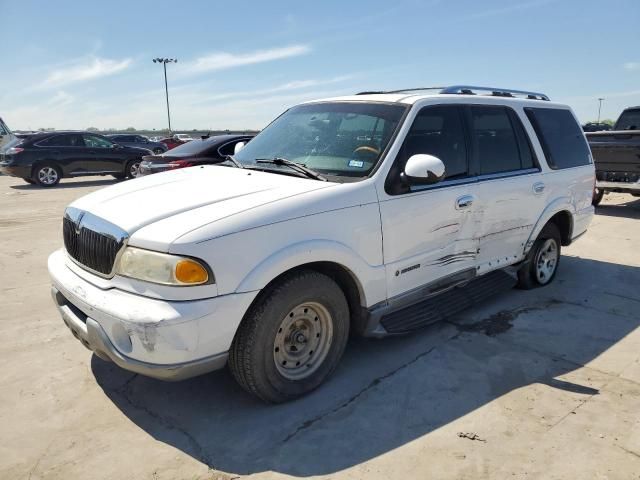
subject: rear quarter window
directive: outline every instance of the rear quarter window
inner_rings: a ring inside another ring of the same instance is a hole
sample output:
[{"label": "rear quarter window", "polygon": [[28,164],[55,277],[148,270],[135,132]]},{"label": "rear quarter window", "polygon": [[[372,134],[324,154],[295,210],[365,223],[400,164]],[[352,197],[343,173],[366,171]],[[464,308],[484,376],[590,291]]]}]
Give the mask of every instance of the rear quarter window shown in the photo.
[{"label": "rear quarter window", "polygon": [[570,111],[565,109],[541,108],[525,108],[526,113],[533,126],[544,151],[549,167],[553,169],[561,169],[587,165],[591,163],[590,151],[581,128]]}]

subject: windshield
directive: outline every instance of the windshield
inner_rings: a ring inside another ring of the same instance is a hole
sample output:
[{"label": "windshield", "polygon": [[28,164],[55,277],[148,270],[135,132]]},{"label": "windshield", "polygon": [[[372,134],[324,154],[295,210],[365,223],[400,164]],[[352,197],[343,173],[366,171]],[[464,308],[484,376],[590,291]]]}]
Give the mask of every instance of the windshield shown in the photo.
[{"label": "windshield", "polygon": [[247,166],[265,169],[282,170],[291,170],[286,167],[256,162],[259,159],[268,159],[281,158],[299,163],[325,175],[339,177],[365,177],[376,165],[398,126],[400,120],[407,107],[395,104],[343,102],[344,103],[322,103],[303,105],[292,108],[278,118],[235,155],[236,160]]},{"label": "windshield", "polygon": [[627,110],[622,113],[616,124],[615,129],[618,130],[640,130],[640,109],[636,109],[632,110]]}]

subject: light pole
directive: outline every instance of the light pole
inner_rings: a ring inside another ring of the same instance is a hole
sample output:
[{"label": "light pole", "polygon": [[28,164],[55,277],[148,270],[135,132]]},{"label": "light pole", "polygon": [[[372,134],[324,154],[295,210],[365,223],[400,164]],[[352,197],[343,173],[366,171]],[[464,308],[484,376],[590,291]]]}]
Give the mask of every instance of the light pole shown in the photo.
[{"label": "light pole", "polygon": [[177,63],[178,60],[173,58],[154,58],[153,61],[155,63],[159,63],[163,64],[164,71],[165,89],[166,96],[167,112],[169,131],[170,134],[172,132],[170,118],[170,112],[168,94],[167,76],[166,69],[166,63]]},{"label": "light pole", "polygon": [[603,98],[598,98],[599,103],[598,116],[597,123],[600,123],[601,113],[602,102],[606,99]]}]

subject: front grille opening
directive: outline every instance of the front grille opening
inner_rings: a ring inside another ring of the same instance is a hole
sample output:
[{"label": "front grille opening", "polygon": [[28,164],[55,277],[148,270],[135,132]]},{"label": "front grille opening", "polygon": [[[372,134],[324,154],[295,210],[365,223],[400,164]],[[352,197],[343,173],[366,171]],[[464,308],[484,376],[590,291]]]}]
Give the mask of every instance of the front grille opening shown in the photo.
[{"label": "front grille opening", "polygon": [[63,233],[65,248],[69,255],[79,263],[94,271],[104,275],[108,275],[112,272],[116,257],[123,245],[122,241],[107,234],[94,231],[84,226],[78,229],[76,223],[66,217],[63,220]]}]

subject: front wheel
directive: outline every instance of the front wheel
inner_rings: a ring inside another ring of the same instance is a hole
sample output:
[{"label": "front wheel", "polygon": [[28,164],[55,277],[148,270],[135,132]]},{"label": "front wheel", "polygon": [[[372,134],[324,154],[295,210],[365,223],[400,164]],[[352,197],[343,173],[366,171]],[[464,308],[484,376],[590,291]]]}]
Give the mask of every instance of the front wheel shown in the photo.
[{"label": "front wheel", "polygon": [[517,273],[518,277],[518,287],[525,289],[529,289],[549,284],[555,277],[560,260],[561,246],[561,238],[559,230],[555,224],[550,223],[546,225],[540,233],[527,257],[521,266]]},{"label": "front wheel", "polygon": [[347,301],[340,287],[330,277],[314,271],[303,271],[288,276],[264,293],[246,315],[239,328],[230,350],[229,365],[233,376],[246,391],[269,403],[279,403],[299,397],[318,387],[335,369],[344,351],[349,333],[349,311]]},{"label": "front wheel", "polygon": [[140,176],[141,175],[140,170],[140,168],[141,160],[139,159],[128,162],[126,169],[126,177],[129,178],[136,178]]}]

